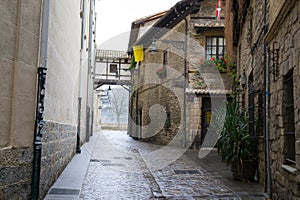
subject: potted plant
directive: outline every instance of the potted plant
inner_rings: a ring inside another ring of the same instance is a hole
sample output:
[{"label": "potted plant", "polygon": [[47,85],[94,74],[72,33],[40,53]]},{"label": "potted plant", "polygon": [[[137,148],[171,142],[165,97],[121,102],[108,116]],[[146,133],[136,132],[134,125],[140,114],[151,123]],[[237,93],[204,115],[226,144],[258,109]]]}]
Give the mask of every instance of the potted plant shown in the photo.
[{"label": "potted plant", "polygon": [[157,75],[161,78],[162,78],[166,77],[167,73],[166,68],[159,68],[156,72]]},{"label": "potted plant", "polygon": [[215,58],[217,57],[213,57],[211,58],[207,60],[206,60],[203,58],[200,59],[200,64],[207,68],[207,66],[214,66],[218,69],[220,73],[225,73],[227,70],[227,66],[229,63],[229,61],[227,57]]},{"label": "potted plant", "polygon": [[255,173],[257,166],[257,143],[256,139],[252,138],[249,133],[249,122],[248,113],[245,111],[240,111],[238,105],[235,101],[227,102],[226,111],[225,113],[224,110],[219,110],[216,115],[218,116],[216,120],[221,119],[221,116],[226,117],[222,129],[220,123],[217,131],[219,131],[219,138],[217,146],[218,150],[223,162],[227,164],[231,164],[231,170],[234,178],[240,180],[253,181]]}]

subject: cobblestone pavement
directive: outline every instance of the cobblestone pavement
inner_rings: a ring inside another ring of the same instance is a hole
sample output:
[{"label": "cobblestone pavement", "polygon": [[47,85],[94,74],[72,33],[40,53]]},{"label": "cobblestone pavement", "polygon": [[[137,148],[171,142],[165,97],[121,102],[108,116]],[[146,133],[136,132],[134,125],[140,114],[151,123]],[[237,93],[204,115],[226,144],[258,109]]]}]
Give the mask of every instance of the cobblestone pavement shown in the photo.
[{"label": "cobblestone pavement", "polygon": [[168,155],[181,153],[182,148],[178,149],[174,148],[159,153],[166,155],[161,156],[157,156],[156,152],[162,148],[160,146],[136,141],[129,137],[124,133],[117,131],[103,131],[94,135],[97,139],[92,155],[87,173],[80,195],[80,199],[170,199],[224,199],[228,200],[241,199],[237,194],[202,167],[196,162],[188,156],[184,154],[177,159],[166,159]]}]

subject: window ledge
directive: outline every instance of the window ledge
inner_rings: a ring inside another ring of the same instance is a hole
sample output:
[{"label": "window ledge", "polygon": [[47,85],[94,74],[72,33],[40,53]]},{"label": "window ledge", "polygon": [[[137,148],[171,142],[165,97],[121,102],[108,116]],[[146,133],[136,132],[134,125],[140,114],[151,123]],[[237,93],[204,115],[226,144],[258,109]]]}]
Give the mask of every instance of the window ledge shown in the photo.
[{"label": "window ledge", "polygon": [[290,173],[295,174],[297,173],[297,169],[288,165],[281,165],[282,169],[283,169]]}]

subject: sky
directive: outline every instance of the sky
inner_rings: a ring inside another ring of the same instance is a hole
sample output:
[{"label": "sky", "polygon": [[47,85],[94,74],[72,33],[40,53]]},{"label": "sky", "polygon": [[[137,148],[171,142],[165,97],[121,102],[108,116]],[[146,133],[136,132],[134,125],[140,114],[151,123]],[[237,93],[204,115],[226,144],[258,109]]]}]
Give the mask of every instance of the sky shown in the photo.
[{"label": "sky", "polygon": [[96,41],[98,48],[117,50],[121,50],[126,51],[128,43],[129,35],[132,22],[140,18],[158,13],[169,9],[181,0],[96,0],[96,10],[97,14],[96,31]]}]

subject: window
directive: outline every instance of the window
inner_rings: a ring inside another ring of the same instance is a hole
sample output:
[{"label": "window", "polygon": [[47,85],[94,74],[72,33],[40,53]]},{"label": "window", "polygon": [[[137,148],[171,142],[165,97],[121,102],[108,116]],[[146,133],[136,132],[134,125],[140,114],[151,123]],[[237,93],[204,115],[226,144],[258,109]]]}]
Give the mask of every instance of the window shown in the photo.
[{"label": "window", "polygon": [[249,122],[249,132],[251,137],[253,137],[255,134],[255,98],[254,94],[255,94],[254,90],[253,79],[253,73],[251,72],[248,79],[249,80],[248,85],[248,104]]},{"label": "window", "polygon": [[263,106],[263,94],[261,90],[257,89],[255,91],[254,85],[253,72],[251,72],[248,79],[248,104],[249,124],[249,133],[251,137],[263,136],[264,126]]},{"label": "window", "polygon": [[163,66],[166,67],[164,66],[168,65],[168,59],[167,55],[168,57],[168,53],[169,52],[165,51],[163,53]]},{"label": "window", "polygon": [[225,52],[225,44],[226,46],[225,38],[223,37],[206,37],[206,59],[209,59],[213,57],[220,58],[224,56]]},{"label": "window", "polygon": [[283,108],[284,116],[283,114],[284,121],[285,141],[285,160],[286,164],[295,164],[295,133],[294,112],[294,103],[293,82],[293,74],[292,69],[284,78],[283,87],[284,91],[283,104]]},{"label": "window", "polygon": [[116,73],[117,71],[117,64],[110,64],[109,73]]}]

